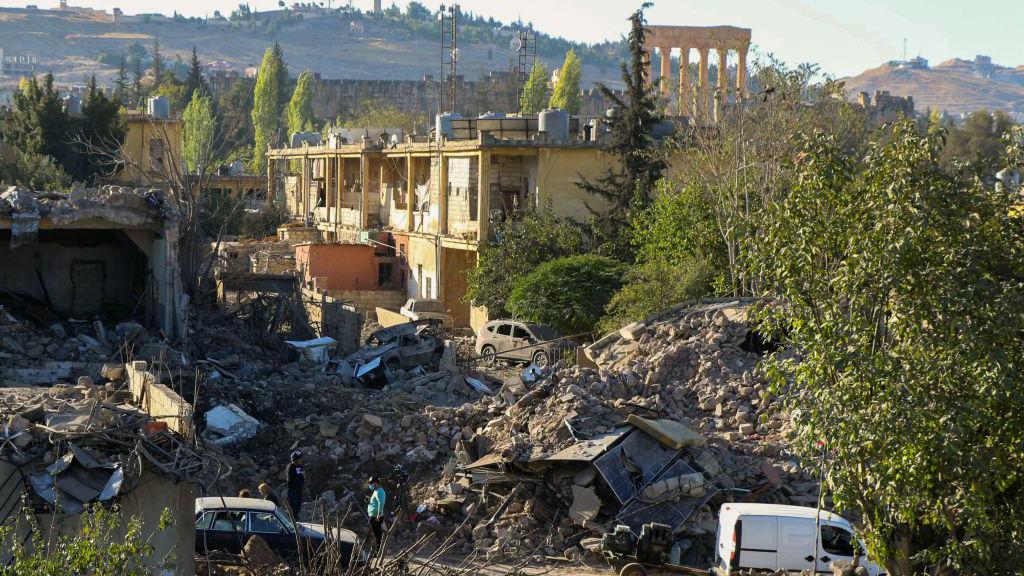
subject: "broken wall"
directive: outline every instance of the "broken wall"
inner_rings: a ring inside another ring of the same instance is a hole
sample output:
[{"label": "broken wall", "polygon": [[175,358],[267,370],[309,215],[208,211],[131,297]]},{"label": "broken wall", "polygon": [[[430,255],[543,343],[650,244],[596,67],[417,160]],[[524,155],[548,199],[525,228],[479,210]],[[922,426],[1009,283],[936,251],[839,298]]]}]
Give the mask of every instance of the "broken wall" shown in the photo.
[{"label": "broken wall", "polygon": [[[51,302],[53,308],[61,313],[84,316],[108,312],[116,316],[125,317],[131,314],[142,297],[145,290],[147,272],[147,258],[124,232],[113,230],[81,229],[77,230],[40,230],[37,242],[8,249],[12,233],[8,230],[0,230],[0,244],[4,251],[0,271],[0,290],[24,293],[43,302]],[[153,234],[145,232],[151,239]]]},{"label": "broken wall", "polygon": [[324,293],[320,293],[307,288],[302,288],[302,301],[308,322],[317,337],[331,337],[337,341],[337,350],[339,356],[347,355],[359,349],[362,324],[362,316],[352,304]]},{"label": "broken wall", "polygon": [[450,157],[448,161],[447,182],[447,228],[449,235],[476,238],[479,231],[478,218],[479,170],[479,160],[475,157]]},{"label": "broken wall", "polygon": [[143,361],[135,361],[125,365],[130,390],[134,403],[144,410],[158,421],[166,422],[170,430],[188,438],[192,437],[193,432],[194,408],[176,393],[165,385],[156,382],[154,376],[148,372],[148,364]]}]

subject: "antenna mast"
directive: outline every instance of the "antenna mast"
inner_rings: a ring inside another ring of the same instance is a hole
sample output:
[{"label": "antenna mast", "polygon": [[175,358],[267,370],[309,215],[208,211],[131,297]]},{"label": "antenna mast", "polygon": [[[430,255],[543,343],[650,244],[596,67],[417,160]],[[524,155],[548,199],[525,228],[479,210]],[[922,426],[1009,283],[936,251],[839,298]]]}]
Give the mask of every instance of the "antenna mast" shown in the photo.
[{"label": "antenna mast", "polygon": [[[447,82],[447,90],[442,91],[442,112],[455,112],[457,87],[456,82],[458,53],[457,40],[457,21],[459,10],[459,4],[453,4],[446,8],[442,3],[439,15],[441,26],[442,70],[442,81]],[[445,92],[447,92],[447,102],[445,102]]]}]

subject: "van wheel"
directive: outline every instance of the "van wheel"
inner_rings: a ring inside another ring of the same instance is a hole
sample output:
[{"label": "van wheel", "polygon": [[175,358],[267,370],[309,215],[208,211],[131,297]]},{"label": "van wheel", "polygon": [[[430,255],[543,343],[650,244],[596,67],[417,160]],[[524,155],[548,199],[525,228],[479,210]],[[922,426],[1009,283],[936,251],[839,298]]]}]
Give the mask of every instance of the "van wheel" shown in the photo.
[{"label": "van wheel", "polygon": [[532,359],[534,364],[541,368],[545,368],[548,364],[549,359],[547,354],[543,351],[538,351],[533,355]]},{"label": "van wheel", "polygon": [[496,352],[494,347],[490,345],[485,345],[481,351],[481,363],[486,366],[491,366],[495,363],[496,357]]},{"label": "van wheel", "polygon": [[619,576],[648,576],[648,573],[646,569],[643,565],[636,563],[630,563],[623,567],[619,572]]}]

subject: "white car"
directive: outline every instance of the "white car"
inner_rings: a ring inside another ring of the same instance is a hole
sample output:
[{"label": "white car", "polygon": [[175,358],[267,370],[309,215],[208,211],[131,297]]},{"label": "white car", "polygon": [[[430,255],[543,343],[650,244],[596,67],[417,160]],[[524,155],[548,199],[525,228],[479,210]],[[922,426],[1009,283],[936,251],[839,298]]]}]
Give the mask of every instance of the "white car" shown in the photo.
[{"label": "white car", "polygon": [[854,556],[860,556],[860,564],[866,567],[872,576],[881,576],[884,571],[866,558],[863,547],[856,539],[850,522],[834,513],[821,511],[819,516],[815,508],[783,505],[748,503],[726,503],[720,509],[715,562],[712,572],[720,576],[747,570],[781,570],[797,572],[807,569],[820,573],[831,573],[830,563],[837,561],[853,560]]},{"label": "white car", "polygon": [[441,301],[436,299],[410,298],[400,310],[400,314],[414,321],[426,319],[437,319],[450,326],[452,322],[452,318]]}]

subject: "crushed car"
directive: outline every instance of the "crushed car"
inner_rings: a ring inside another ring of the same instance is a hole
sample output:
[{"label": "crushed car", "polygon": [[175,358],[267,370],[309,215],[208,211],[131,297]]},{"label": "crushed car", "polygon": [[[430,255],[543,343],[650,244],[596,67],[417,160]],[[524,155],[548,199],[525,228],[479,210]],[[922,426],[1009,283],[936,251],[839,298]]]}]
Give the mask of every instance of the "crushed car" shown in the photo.
[{"label": "crushed car", "polygon": [[368,337],[364,347],[345,358],[345,362],[352,367],[354,379],[369,387],[380,388],[389,383],[394,373],[399,370],[411,371],[421,368],[425,371],[435,371],[444,347],[444,339],[441,330],[441,321],[437,319],[425,319],[396,325],[375,331]]}]

